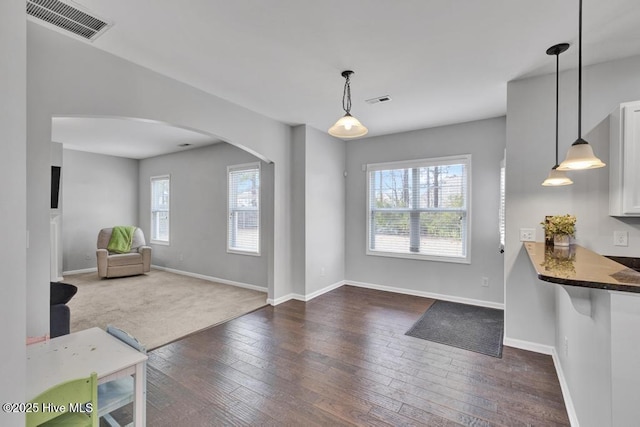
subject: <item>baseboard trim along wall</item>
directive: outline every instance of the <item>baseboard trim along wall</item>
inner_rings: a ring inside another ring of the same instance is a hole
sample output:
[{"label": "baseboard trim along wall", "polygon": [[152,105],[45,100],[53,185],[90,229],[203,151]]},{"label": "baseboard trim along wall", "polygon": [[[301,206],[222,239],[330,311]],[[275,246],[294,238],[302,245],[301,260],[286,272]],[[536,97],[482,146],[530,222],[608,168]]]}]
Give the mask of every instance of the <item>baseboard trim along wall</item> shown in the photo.
[{"label": "baseboard trim along wall", "polygon": [[553,355],[554,347],[550,346],[527,341],[521,340],[505,337],[503,340],[503,344],[507,346],[529,351],[535,352],[548,355]]},{"label": "baseboard trim along wall", "polygon": [[68,275],[80,274],[93,272],[97,272],[97,267],[92,267],[94,268],[81,269],[77,270],[63,271],[63,276]]},{"label": "baseboard trim along wall", "polygon": [[504,310],[504,304],[488,301],[472,299],[428,292],[396,287],[346,280],[345,279],[344,284],[359,287],[403,294],[442,300],[447,301],[479,306]]},{"label": "baseboard trim along wall", "polygon": [[267,303],[273,306],[281,304],[290,300],[296,300],[300,301],[307,302],[323,294],[331,291],[340,287],[346,283],[344,281],[340,281],[326,287],[316,291],[307,295],[292,293],[286,295],[275,299],[267,299]]},{"label": "baseboard trim along wall", "polygon": [[557,374],[560,384],[564,400],[571,426],[574,427],[579,427],[579,423],[574,405],[571,396],[569,389],[568,383],[565,376],[561,365],[560,360],[555,347],[552,347],[552,357]]},{"label": "baseboard trim along wall", "polygon": [[267,288],[255,285],[239,282],[229,280],[185,271],[175,269],[156,265],[152,265],[152,268],[172,273],[196,278],[219,283],[253,290],[261,292],[267,293]]},{"label": "baseboard trim along wall", "polygon": [[579,427],[579,424],[576,411],[574,406],[566,379],[555,347],[531,342],[527,341],[504,337],[503,345],[507,346],[548,355],[552,357],[561,388],[568,416],[572,427]]}]

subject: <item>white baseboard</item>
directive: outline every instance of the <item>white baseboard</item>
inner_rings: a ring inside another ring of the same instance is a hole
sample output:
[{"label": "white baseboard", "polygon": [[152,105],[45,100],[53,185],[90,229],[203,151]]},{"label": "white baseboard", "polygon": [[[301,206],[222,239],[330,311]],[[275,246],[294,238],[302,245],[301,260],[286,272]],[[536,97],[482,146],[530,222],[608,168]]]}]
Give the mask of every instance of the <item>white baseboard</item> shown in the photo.
[{"label": "white baseboard", "polygon": [[267,303],[273,306],[275,306],[286,302],[293,299],[294,300],[304,301],[304,296],[299,294],[297,294],[291,293],[284,296],[274,299],[267,298]]},{"label": "white baseboard", "polygon": [[382,285],[360,282],[345,279],[344,284],[359,287],[397,293],[423,297],[436,299],[490,308],[500,309],[504,310],[504,304],[488,301],[472,299],[428,292]]},{"label": "white baseboard", "polygon": [[304,295],[293,293],[288,294],[282,297],[274,299],[267,299],[267,303],[275,306],[283,303],[292,299],[307,302],[321,295],[343,286],[345,283],[344,281],[340,281],[326,287],[316,291],[310,294]]},{"label": "white baseboard", "polygon": [[67,271],[63,271],[63,276],[66,275],[82,274],[84,273],[97,272],[97,267],[93,267],[93,268],[82,269],[76,270]]},{"label": "white baseboard", "polygon": [[565,376],[561,365],[560,360],[555,347],[552,347],[552,357],[559,381],[564,400],[571,426],[574,427],[579,427],[579,423],[576,412],[575,407],[572,400],[567,381]]},{"label": "white baseboard", "polygon": [[208,276],[196,273],[193,273],[175,269],[156,265],[152,265],[152,268],[173,273],[186,276],[229,285],[253,290],[261,292],[267,293],[267,289],[259,286],[245,283],[233,281],[225,279]]},{"label": "white baseboard", "polygon": [[340,281],[313,292],[303,297],[302,301],[306,302],[311,300],[314,298],[338,288],[344,285],[346,281]]},{"label": "white baseboard", "polygon": [[548,355],[552,355],[553,351],[555,351],[554,347],[547,345],[540,344],[532,342],[521,340],[505,337],[503,340],[503,345],[529,351]]},{"label": "white baseboard", "polygon": [[503,344],[507,346],[535,352],[543,354],[551,355],[561,388],[567,413],[572,427],[579,427],[579,424],[576,411],[574,406],[566,379],[555,347],[554,346],[544,345],[527,341],[504,337]]}]

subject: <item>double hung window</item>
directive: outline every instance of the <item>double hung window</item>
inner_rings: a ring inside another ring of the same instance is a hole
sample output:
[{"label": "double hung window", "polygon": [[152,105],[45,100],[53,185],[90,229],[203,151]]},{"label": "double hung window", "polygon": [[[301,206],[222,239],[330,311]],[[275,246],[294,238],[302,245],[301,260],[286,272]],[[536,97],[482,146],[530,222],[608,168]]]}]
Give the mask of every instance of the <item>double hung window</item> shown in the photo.
[{"label": "double hung window", "polygon": [[469,250],[470,222],[470,183],[471,155],[456,156],[367,165],[367,254],[396,257],[466,263],[470,263]]},{"label": "double hung window", "polygon": [[170,175],[161,176],[151,177],[151,231],[150,236],[153,243],[169,244],[170,218]]},{"label": "double hung window", "polygon": [[241,165],[229,166],[227,170],[228,180],[228,227],[227,248],[228,252],[256,255],[260,255],[260,163],[255,163]]}]

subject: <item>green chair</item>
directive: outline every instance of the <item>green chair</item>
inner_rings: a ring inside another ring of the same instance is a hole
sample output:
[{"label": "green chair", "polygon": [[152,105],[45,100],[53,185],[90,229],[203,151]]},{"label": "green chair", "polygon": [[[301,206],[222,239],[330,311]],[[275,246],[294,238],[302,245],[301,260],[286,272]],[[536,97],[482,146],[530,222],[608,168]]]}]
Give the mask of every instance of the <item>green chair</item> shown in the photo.
[{"label": "green chair", "polygon": [[94,371],[89,377],[72,380],[54,386],[45,391],[31,401],[39,411],[27,413],[26,422],[26,427],[47,426],[98,426],[97,395],[97,375]]}]

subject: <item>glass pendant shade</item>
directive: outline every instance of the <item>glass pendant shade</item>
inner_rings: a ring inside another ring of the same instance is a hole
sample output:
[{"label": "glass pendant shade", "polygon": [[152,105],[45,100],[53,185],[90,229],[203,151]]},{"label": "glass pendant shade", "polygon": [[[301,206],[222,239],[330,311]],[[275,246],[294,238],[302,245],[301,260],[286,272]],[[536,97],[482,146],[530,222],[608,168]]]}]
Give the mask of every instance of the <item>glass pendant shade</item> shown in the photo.
[{"label": "glass pendant shade", "polygon": [[561,162],[557,169],[563,171],[593,169],[603,167],[607,165],[594,155],[593,149],[588,142],[583,139],[581,134],[582,130],[581,122],[582,112],[582,7],[583,1],[579,0],[579,18],[578,45],[579,49],[578,54],[578,138],[572,145],[568,151],[565,160]]},{"label": "glass pendant shade", "polygon": [[352,103],[351,99],[350,80],[350,76],[355,73],[350,70],[344,70],[340,75],[345,78],[343,94],[342,104],[345,115],[338,120],[328,131],[330,135],[338,138],[345,139],[355,138],[363,136],[368,133],[368,129],[357,119],[350,114],[351,107]]},{"label": "glass pendant shade", "polygon": [[549,48],[546,52],[549,55],[556,55],[556,107],[555,111],[556,115],[555,132],[555,164],[547,177],[542,184],[544,186],[564,186],[573,184],[573,182],[568,176],[567,178],[565,171],[559,170],[558,159],[559,120],[559,55],[568,49],[570,45],[566,43],[560,43]]},{"label": "glass pendant shade", "polygon": [[363,136],[367,134],[368,130],[365,126],[361,124],[359,120],[347,113],[336,122],[328,131],[329,134],[335,137],[342,138],[354,138]]},{"label": "glass pendant shade", "polygon": [[565,172],[557,169],[558,167],[557,165],[553,168],[552,168],[548,176],[541,185],[546,186],[559,186],[570,185],[574,183],[569,177],[567,177]]},{"label": "glass pendant shade", "polygon": [[573,144],[568,151],[565,160],[561,163],[557,169],[561,171],[592,169],[603,167],[607,165],[594,155],[592,147],[587,142],[580,138],[575,142]]}]

